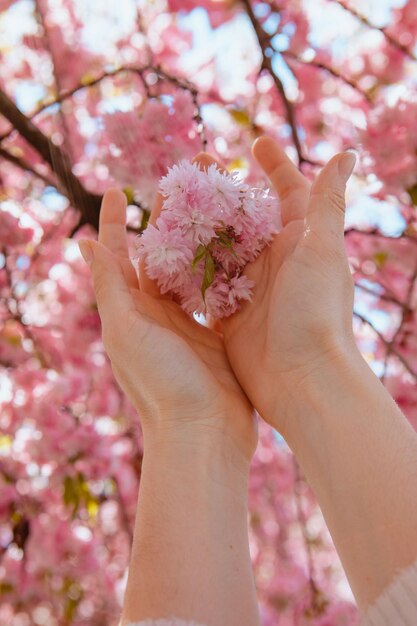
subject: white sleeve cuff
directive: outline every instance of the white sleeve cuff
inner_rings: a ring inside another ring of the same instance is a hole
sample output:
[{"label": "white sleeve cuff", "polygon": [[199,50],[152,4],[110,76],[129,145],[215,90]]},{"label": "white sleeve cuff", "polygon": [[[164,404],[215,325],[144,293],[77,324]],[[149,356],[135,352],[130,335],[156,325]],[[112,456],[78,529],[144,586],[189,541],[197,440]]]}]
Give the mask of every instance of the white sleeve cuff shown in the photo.
[{"label": "white sleeve cuff", "polygon": [[397,575],[397,576],[376,601],[368,610],[360,626],[415,626],[417,623],[417,560],[415,563]]},{"label": "white sleeve cuff", "polygon": [[131,622],[126,626],[204,626],[203,624],[199,624],[196,622],[191,622],[183,619],[179,619],[176,617],[167,617],[169,618],[155,619],[146,619],[139,622]]}]

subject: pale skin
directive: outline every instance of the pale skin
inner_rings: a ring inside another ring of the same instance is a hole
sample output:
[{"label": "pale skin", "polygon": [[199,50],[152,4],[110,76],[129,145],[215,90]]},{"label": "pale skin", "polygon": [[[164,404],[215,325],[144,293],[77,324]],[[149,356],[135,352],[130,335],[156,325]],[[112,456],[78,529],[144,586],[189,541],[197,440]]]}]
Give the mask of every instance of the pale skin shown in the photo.
[{"label": "pale skin", "polygon": [[[99,243],[89,242],[95,255],[91,267],[103,330],[103,338],[117,380],[137,408],[142,420],[145,453],[129,576],[121,624],[149,617],[175,616],[199,621],[209,626],[259,624],[247,539],[247,484],[249,463],[257,442],[252,407],[287,439],[318,499],[361,611],[370,606],[397,573],[417,558],[417,462],[417,435],[360,354],[352,333],[353,283],[345,252],[343,236],[345,187],[354,157],[338,154],[324,167],[312,186],[271,138],[263,137],[254,143],[253,154],[268,175],[281,201],[283,230],[246,272],[256,283],[253,300],[226,321],[212,320],[208,329],[187,318],[176,303],[161,295],[140,267],[139,280],[128,256],[125,227],[125,199],[116,189],[106,192],[101,210]],[[204,153],[197,158],[203,167],[214,159]],[[151,219],[154,223],[161,203],[155,205]],[[338,168],[344,159],[347,170]]]},{"label": "pale skin", "polygon": [[[147,280],[141,268],[139,281],[129,259],[125,223],[125,196],[116,189],[105,193],[100,215],[99,243],[90,242],[94,253],[91,269],[102,325],[103,339],[116,378],[139,412],[144,436],[144,455],[131,561],[121,621],[120,625],[150,617],[175,617],[197,620],[209,626],[224,623],[234,626],[257,625],[259,621],[255,589],[249,554],[247,530],[247,495],[249,464],[257,443],[257,430],[252,407],[231,370],[221,336],[187,317],[178,304],[160,295],[152,281]],[[157,201],[152,218],[153,222],[160,207]]]}]

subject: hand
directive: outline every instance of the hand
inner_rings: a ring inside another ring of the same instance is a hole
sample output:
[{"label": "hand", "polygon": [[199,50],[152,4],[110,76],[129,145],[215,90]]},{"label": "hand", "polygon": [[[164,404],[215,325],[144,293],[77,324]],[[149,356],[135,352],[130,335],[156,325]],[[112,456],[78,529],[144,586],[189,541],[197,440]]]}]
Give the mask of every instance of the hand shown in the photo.
[{"label": "hand", "polygon": [[[287,432],[286,416],[291,398],[300,393],[304,378],[319,370],[321,366],[356,348],[352,329],[353,283],[344,247],[344,235],[345,185],[354,156],[336,155],[322,170],[312,186],[272,138],[263,137],[255,141],[253,154],[269,177],[280,199],[283,229],[257,259],[245,269],[245,274],[255,282],[253,301],[244,303],[239,311],[221,322],[227,353],[236,376],[258,412],[285,436]],[[346,170],[342,172],[342,160]]]},{"label": "hand", "polygon": [[[126,201],[123,193],[111,188],[104,196],[100,214],[99,243],[92,241],[80,242],[80,249],[86,261],[90,249],[92,254],[91,269],[102,326],[103,342],[117,380],[139,412],[145,439],[156,434],[166,440],[200,442],[219,435],[231,445],[245,461],[250,459],[256,447],[257,435],[253,409],[231,370],[221,335],[189,318],[176,303],[166,296],[162,297],[155,283],[147,278],[141,266],[139,279],[129,257],[126,234]],[[159,196],[149,221],[154,224],[161,209],[162,202]]]}]

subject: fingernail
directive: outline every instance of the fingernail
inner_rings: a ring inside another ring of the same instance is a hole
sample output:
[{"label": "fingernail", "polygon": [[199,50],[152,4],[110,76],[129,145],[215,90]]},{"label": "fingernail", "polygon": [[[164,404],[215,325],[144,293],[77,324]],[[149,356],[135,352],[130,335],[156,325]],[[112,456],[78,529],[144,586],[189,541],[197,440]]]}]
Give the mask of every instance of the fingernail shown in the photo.
[{"label": "fingernail", "polygon": [[191,161],[191,163],[193,163],[200,159],[205,157],[210,156],[209,153],[208,153],[204,151],[200,151],[199,153],[195,155]]},{"label": "fingernail", "polygon": [[351,174],[353,170],[356,163],[356,156],[354,152],[350,151],[346,151],[343,155],[338,162],[339,173],[347,180]]},{"label": "fingernail", "polygon": [[81,254],[84,260],[87,264],[89,267],[92,264],[94,256],[92,247],[89,241],[87,240],[80,240],[78,243]]}]

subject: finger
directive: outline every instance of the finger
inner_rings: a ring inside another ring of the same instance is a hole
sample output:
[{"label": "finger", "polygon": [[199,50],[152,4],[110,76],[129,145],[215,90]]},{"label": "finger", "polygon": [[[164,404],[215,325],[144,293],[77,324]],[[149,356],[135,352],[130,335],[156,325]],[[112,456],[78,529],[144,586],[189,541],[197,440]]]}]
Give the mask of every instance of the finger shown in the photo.
[{"label": "finger", "polygon": [[[142,258],[139,262],[138,266],[140,290],[154,297],[162,297],[156,280],[149,278],[146,272],[145,262]],[[162,209],[163,199],[162,195],[158,192],[153,205],[148,222],[148,224],[155,226]]]},{"label": "finger", "polygon": [[105,192],[101,205],[99,221],[99,235],[98,240],[114,254],[119,258],[127,282],[132,288],[138,286],[138,279],[134,268],[130,260],[126,232],[126,208],[127,204],[125,194],[116,188],[111,188]]},{"label": "finger", "polygon": [[131,323],[135,318],[140,319],[137,313],[134,302],[121,265],[117,257],[102,244],[91,240],[79,240],[80,252],[90,268],[99,312],[102,324],[103,339],[107,349],[109,345],[114,346],[124,339],[129,340],[128,333]]},{"label": "finger", "polygon": [[223,330],[223,328],[221,320],[216,318],[209,314],[207,314],[206,317],[207,323],[207,327],[212,330],[220,334],[222,334]]},{"label": "finger", "polygon": [[344,236],[344,225],[346,205],[345,198],[346,184],[355,166],[356,158],[354,152],[344,152],[334,156],[321,171],[312,186],[306,219],[306,227],[325,238],[331,234],[338,237],[341,242]]},{"label": "finger", "polygon": [[[140,259],[138,267],[140,290],[144,293],[157,298],[171,299],[179,304],[181,300],[176,295],[170,296],[166,294],[162,295],[156,280],[149,278],[146,272],[146,265],[144,261]],[[162,194],[158,193],[151,211],[148,223],[156,227],[156,222],[162,210],[163,200]]]},{"label": "finger", "polygon": [[227,171],[223,164],[207,152],[200,152],[193,158],[191,162],[199,165],[200,169],[205,170],[211,165],[216,164],[219,170],[223,173]]},{"label": "finger", "polygon": [[[197,163],[201,170],[206,170],[211,165],[215,164],[219,170],[223,173],[228,173],[224,165],[218,160],[207,152],[200,152],[192,159],[192,163]],[[206,315],[207,327],[214,331],[218,333],[222,333],[222,326],[221,321],[208,314]]]},{"label": "finger", "polygon": [[310,183],[297,168],[277,142],[270,137],[264,136],[255,141],[252,148],[252,153],[257,161],[269,178],[277,193],[280,200],[281,219],[283,226],[293,220],[300,219],[304,219],[306,212],[308,203],[310,188]]},{"label": "finger", "polygon": [[[161,295],[158,285],[156,280],[151,279],[147,275],[144,261],[139,261],[139,280],[141,290],[150,295],[157,297],[166,297]],[[192,163],[198,163],[200,169],[206,169],[212,164],[216,163],[221,171],[225,171],[221,163],[218,161],[208,153],[204,152],[201,152],[192,159]],[[156,222],[162,211],[163,199],[162,195],[158,192],[156,199],[152,208],[150,217],[148,223],[156,227]],[[180,303],[180,298],[174,295],[172,298],[175,302]]]}]

